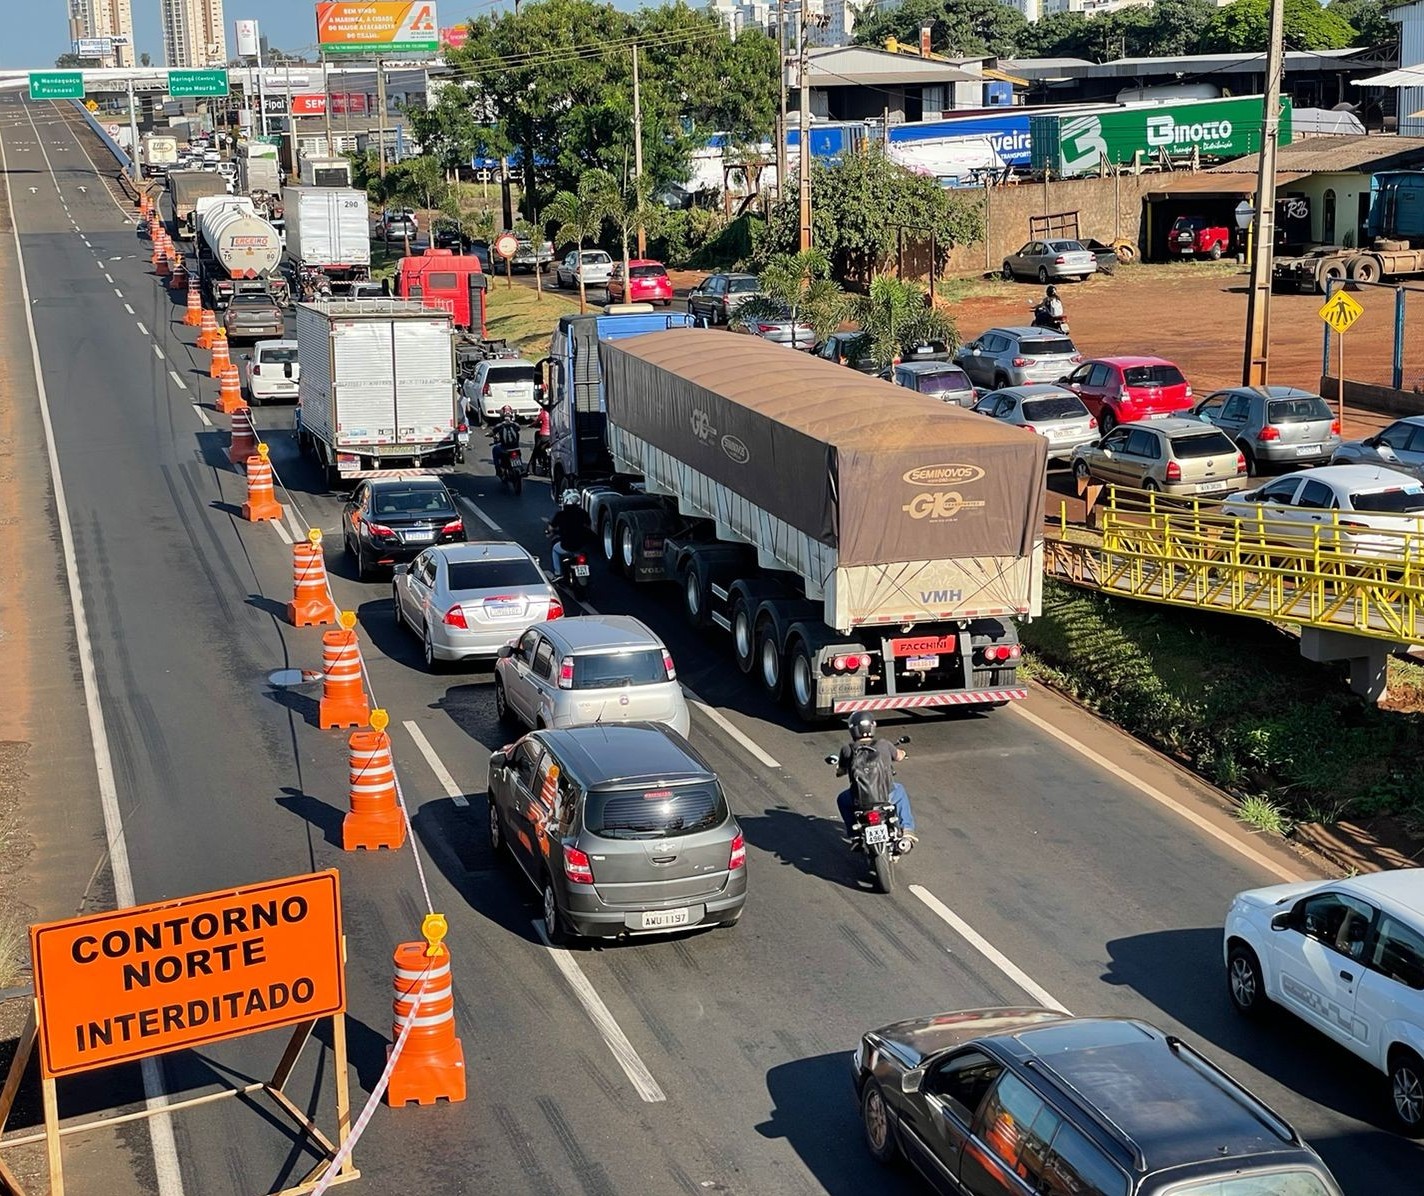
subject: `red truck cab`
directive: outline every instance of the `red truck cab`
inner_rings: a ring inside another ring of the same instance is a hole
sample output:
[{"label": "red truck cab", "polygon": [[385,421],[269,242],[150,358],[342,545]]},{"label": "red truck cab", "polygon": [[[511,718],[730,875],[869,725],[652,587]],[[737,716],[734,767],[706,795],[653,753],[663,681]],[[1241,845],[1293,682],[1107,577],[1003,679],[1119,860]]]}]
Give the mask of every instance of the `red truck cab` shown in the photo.
[{"label": "red truck cab", "polygon": [[1174,257],[1191,257],[1204,256],[1217,260],[1224,256],[1231,244],[1231,230],[1221,225],[1213,225],[1206,218],[1198,216],[1179,216],[1174,222],[1168,236],[1168,254]]},{"label": "red truck cab", "polygon": [[425,306],[451,313],[455,326],[485,335],[487,276],[482,273],[478,256],[453,253],[450,249],[427,249],[421,254],[401,258],[396,277],[396,294],[398,298],[416,300]]}]

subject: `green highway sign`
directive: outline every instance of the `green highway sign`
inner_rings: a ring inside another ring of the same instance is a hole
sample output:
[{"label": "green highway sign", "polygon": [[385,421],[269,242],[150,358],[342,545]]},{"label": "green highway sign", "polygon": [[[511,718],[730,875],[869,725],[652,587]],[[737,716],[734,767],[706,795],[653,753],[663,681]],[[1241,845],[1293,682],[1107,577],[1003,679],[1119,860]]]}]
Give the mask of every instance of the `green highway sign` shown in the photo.
[{"label": "green highway sign", "polygon": [[212,69],[208,70],[169,70],[168,75],[168,93],[172,98],[189,97],[226,97],[229,93],[227,74],[226,69]]},{"label": "green highway sign", "polygon": [[43,71],[29,73],[29,99],[37,100],[83,99],[85,93],[82,71]]}]

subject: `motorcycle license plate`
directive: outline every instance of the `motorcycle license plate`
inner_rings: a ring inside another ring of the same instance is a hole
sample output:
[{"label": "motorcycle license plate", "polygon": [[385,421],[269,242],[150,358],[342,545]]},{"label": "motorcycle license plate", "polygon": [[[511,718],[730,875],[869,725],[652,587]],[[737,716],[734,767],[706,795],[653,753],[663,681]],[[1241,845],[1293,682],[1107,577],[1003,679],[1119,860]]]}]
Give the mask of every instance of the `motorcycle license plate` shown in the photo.
[{"label": "motorcycle license plate", "polygon": [[871,846],[888,843],[889,839],[889,829],[886,825],[867,826],[864,831],[864,841],[867,846]]},{"label": "motorcycle license plate", "polygon": [[906,670],[911,671],[927,672],[935,669],[939,662],[939,656],[918,656],[905,659],[903,663]]},{"label": "motorcycle license plate", "polygon": [[589,565],[576,565],[572,566],[572,575],[577,578],[586,579],[589,575]]}]

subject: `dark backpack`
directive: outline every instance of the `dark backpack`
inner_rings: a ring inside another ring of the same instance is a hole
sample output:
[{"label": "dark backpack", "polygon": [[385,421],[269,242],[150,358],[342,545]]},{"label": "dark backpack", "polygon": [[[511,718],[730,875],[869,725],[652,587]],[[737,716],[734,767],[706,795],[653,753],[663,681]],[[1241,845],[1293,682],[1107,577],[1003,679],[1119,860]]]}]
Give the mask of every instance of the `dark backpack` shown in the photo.
[{"label": "dark backpack", "polygon": [[857,809],[865,810],[874,806],[888,803],[894,782],[892,772],[882,753],[877,750],[873,741],[852,743],[848,773],[853,797]]}]

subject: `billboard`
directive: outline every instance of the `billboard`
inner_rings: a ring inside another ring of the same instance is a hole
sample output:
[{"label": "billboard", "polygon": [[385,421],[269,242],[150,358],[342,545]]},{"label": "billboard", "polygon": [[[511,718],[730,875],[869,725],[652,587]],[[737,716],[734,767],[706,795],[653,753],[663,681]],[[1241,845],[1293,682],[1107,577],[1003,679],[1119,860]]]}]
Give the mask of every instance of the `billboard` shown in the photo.
[{"label": "billboard", "polygon": [[319,116],[324,115],[326,108],[326,98],[324,94],[294,94],[291,98],[291,115],[296,116]]},{"label": "billboard", "polygon": [[338,873],[327,871],[32,926],[30,936],[43,1075],[57,1077],[339,1013],[346,1008]]},{"label": "billboard", "polygon": [[257,56],[260,52],[260,46],[258,22],[254,20],[235,20],[235,36],[237,55],[242,56]]},{"label": "billboard", "polygon": [[441,28],[439,32],[439,39],[442,47],[448,49],[460,49],[465,45],[468,39],[470,30],[468,23],[450,27]]},{"label": "billboard", "polygon": [[344,54],[373,56],[377,54],[435,54],[438,49],[438,27],[435,3],[424,0],[338,0],[316,4],[318,43],[323,54]]},{"label": "billboard", "polygon": [[113,41],[110,37],[81,38],[74,42],[74,52],[80,59],[95,59],[109,57],[113,52]]}]

